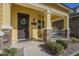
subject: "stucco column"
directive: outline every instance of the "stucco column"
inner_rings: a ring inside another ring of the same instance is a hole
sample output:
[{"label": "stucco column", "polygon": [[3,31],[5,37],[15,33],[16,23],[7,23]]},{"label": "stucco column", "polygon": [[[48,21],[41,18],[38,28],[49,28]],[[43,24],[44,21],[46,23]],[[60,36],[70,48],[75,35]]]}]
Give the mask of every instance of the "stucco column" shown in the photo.
[{"label": "stucco column", "polygon": [[67,16],[67,39],[70,39],[70,33],[69,22],[69,16]]},{"label": "stucco column", "polygon": [[45,25],[44,34],[44,38],[45,36],[44,40],[50,40],[52,31],[51,18],[51,13],[49,9],[44,15]]},{"label": "stucco column", "polygon": [[11,15],[10,10],[11,12],[10,8],[11,10],[10,6],[12,6],[8,3],[3,3],[2,8],[3,6],[3,10],[2,17],[3,15],[2,26],[2,30],[5,34],[4,37],[4,41],[5,39],[10,41],[11,39],[12,41],[12,28],[10,24],[11,19]]},{"label": "stucco column", "polygon": [[69,16],[68,15],[64,16],[63,20],[64,18],[64,34],[65,38],[70,39],[70,32],[69,21]]},{"label": "stucco column", "polygon": [[10,8],[10,4],[8,3],[3,3],[3,25],[5,26],[6,25],[10,26],[11,13],[9,12],[11,11]]}]

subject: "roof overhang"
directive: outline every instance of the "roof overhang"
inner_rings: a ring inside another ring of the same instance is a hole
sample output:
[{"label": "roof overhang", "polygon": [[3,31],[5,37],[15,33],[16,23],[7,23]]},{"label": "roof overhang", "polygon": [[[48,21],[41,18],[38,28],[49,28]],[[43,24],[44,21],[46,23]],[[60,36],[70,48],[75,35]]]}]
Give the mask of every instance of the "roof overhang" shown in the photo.
[{"label": "roof overhang", "polygon": [[72,9],[65,5],[61,3],[58,3],[56,4],[63,8],[69,11],[69,13],[75,12],[72,10],[74,9]]}]

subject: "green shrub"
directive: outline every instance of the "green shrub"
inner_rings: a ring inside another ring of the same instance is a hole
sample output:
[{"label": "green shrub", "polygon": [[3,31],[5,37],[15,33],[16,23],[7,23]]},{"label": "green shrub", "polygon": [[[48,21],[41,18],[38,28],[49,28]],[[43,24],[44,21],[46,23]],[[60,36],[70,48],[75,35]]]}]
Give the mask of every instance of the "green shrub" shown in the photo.
[{"label": "green shrub", "polygon": [[54,42],[47,42],[45,45],[48,50],[54,55],[60,55],[64,53],[64,48],[61,44]]},{"label": "green shrub", "polygon": [[46,49],[52,50],[52,42],[48,42],[46,44],[45,42],[45,46],[48,48]]},{"label": "green shrub", "polygon": [[52,44],[52,53],[55,55],[60,55],[64,53],[64,47],[62,45],[55,42]]},{"label": "green shrub", "polygon": [[8,49],[3,49],[3,51],[1,55],[6,56],[15,56],[17,53],[17,48],[12,48]]},{"label": "green shrub", "polygon": [[74,38],[70,39],[72,40],[72,43],[78,43],[79,41],[78,39]]},{"label": "green shrub", "polygon": [[67,45],[66,41],[62,40],[57,40],[56,42],[60,44],[65,48],[63,49],[67,48],[68,44]]}]

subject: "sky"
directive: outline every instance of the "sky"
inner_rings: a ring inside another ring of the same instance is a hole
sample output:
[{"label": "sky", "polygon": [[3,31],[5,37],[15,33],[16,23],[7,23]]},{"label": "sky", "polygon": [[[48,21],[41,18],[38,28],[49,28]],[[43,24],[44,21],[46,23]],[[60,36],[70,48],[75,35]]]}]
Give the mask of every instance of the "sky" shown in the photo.
[{"label": "sky", "polygon": [[79,3],[63,3],[66,5],[71,8],[76,8],[74,7],[79,6]]}]

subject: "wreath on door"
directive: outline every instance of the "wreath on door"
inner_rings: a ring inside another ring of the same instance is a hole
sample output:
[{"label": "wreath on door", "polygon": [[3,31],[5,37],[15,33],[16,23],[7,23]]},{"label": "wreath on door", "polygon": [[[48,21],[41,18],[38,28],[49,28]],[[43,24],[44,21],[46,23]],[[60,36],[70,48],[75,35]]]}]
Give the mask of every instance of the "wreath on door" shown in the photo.
[{"label": "wreath on door", "polygon": [[26,19],[24,17],[22,21],[21,19],[21,24],[24,25],[26,24]]}]

